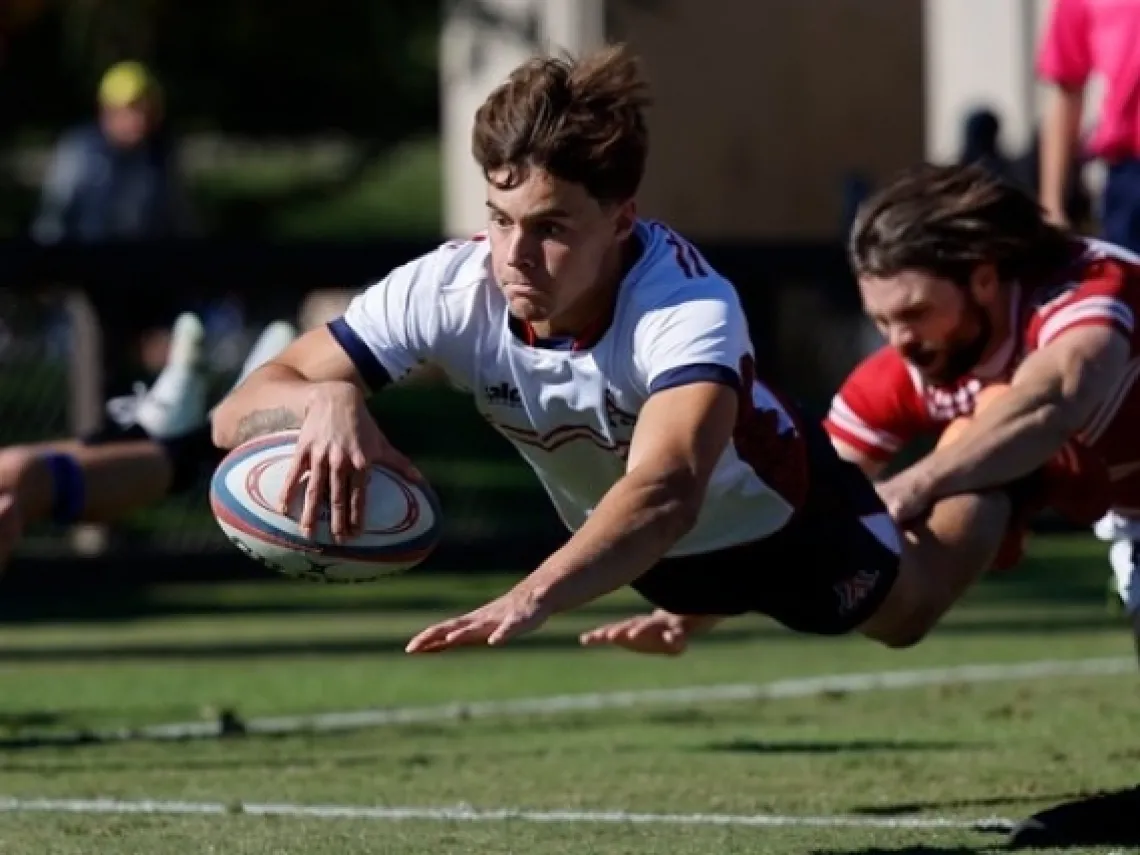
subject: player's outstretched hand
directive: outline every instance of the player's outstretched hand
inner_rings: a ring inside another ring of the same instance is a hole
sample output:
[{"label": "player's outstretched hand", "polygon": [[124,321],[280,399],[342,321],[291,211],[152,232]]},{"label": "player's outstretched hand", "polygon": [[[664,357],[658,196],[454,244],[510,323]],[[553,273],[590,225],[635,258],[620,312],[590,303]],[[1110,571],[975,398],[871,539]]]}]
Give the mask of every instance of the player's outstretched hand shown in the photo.
[{"label": "player's outstretched hand", "polygon": [[413,638],[406,647],[406,652],[415,654],[439,652],[457,647],[480,645],[496,646],[541,627],[551,615],[550,610],[526,590],[514,589],[501,597],[468,614],[429,627]]},{"label": "player's outstretched hand", "polygon": [[684,652],[687,648],[689,639],[695,635],[709,630],[722,619],[716,616],[698,615],[677,615],[660,609],[651,613],[604,625],[580,635],[580,643],[584,646],[616,646],[640,653],[675,656]]},{"label": "player's outstretched hand", "polygon": [[357,387],[349,383],[330,382],[321,384],[314,393],[301,428],[291,469],[285,481],[281,498],[282,512],[286,513],[307,475],[307,481],[304,485],[304,501],[299,521],[302,531],[311,536],[316,524],[321,506],[327,499],[330,509],[330,528],[334,537],[341,540],[360,534],[363,523],[366,491],[371,463],[384,465],[412,480],[422,480],[421,476],[408,459],[393,447],[379,429],[367,408],[363,395]]}]

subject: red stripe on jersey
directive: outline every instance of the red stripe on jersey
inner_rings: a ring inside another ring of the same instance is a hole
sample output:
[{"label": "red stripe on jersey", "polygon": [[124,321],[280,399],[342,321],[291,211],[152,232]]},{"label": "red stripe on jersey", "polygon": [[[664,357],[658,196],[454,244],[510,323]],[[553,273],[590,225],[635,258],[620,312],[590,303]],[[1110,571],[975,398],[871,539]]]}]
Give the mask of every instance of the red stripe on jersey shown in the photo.
[{"label": "red stripe on jersey", "polygon": [[[809,481],[809,466],[806,443],[794,412],[769,385],[761,384],[781,409],[758,409],[753,400],[753,390],[756,379],[754,359],[749,354],[741,358],[738,414],[732,440],[738,457],[752,469],[758,478],[779,494],[795,509],[801,508],[807,500]],[[794,427],[780,425],[782,414],[792,421]]]},{"label": "red stripe on jersey", "polygon": [[877,459],[888,457],[919,436],[938,433],[943,425],[931,415],[931,411],[904,361],[891,347],[884,346],[861,362],[846,379],[834,400],[827,420],[842,432],[851,446],[867,453]]},{"label": "red stripe on jersey", "polygon": [[1042,346],[1055,340],[1065,332],[1074,329],[1088,327],[1110,328],[1126,338],[1131,337],[1132,329],[1122,322],[1114,318],[1096,315],[1076,319],[1052,331],[1047,339],[1038,344]]},{"label": "red stripe on jersey", "polygon": [[1094,258],[1070,273],[1071,280],[1058,287],[1044,287],[1033,290],[1030,300],[1037,305],[1026,331],[1026,340],[1031,349],[1043,347],[1067,330],[1079,326],[1098,326],[1114,328],[1135,344],[1136,326],[1135,314],[1140,304],[1140,271],[1132,265],[1113,258]]},{"label": "red stripe on jersey", "polygon": [[823,423],[823,427],[830,437],[852,448],[869,459],[878,462],[887,462],[893,454],[893,450],[871,443],[852,432],[845,429],[829,416]]}]

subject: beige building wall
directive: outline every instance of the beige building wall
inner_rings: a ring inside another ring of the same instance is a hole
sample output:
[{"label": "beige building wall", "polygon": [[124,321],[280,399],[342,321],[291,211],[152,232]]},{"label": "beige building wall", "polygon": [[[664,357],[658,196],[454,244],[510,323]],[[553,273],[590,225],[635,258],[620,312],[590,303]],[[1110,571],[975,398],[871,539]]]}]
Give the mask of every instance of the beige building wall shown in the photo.
[{"label": "beige building wall", "polygon": [[838,235],[841,221],[841,179],[846,169],[859,169],[880,180],[922,158],[924,142],[922,4],[908,0],[610,0],[609,38],[629,41],[642,54],[657,97],[651,117],[652,153],[642,203],[645,212],[697,237],[721,239],[828,238]]},{"label": "beige building wall", "polygon": [[441,36],[441,86],[444,199],[444,228],[449,237],[465,237],[486,227],[484,180],[471,156],[471,130],[474,114],[487,95],[506,78],[512,69],[538,51],[562,49],[578,56],[604,43],[606,0],[461,0],[451,3]]},{"label": "beige building wall", "polygon": [[[469,159],[470,119],[481,100],[520,60],[544,46],[584,52],[608,39],[629,41],[642,55],[657,98],[651,114],[652,149],[642,209],[697,237],[713,239],[825,239],[837,236],[841,222],[841,181],[846,170],[859,170],[880,181],[924,156],[923,6],[915,0],[481,0],[458,4],[441,37],[446,230],[452,235],[466,235],[485,225],[482,180]],[[472,10],[500,18],[498,26]]]},{"label": "beige building wall", "polygon": [[[696,236],[715,238],[826,238],[835,236],[841,211],[840,182],[845,169],[858,169],[879,180],[920,159],[947,161],[958,155],[963,115],[974,106],[994,106],[1002,116],[1004,141],[1011,155],[1024,151],[1039,117],[1044,90],[1033,78],[1033,59],[1051,0],[471,0],[452,7],[469,11],[451,16],[442,38],[447,230],[466,235],[484,223],[482,182],[469,157],[469,129],[475,107],[518,61],[544,46],[585,52],[607,38],[629,40],[643,56],[658,99],[651,116],[653,147],[643,201],[644,210]],[[511,23],[537,23],[534,42],[525,36],[526,26],[495,26],[470,10],[488,11]],[[1101,88],[1095,79],[1090,89],[1085,124],[1095,121]]]},{"label": "beige building wall", "polygon": [[1028,146],[1037,120],[1037,92],[1033,69],[1039,21],[1047,4],[1041,0],[924,0],[925,10],[927,158],[937,161],[950,161],[957,157],[961,146],[961,123],[967,112],[978,107],[990,107],[1001,117],[1003,142],[1011,154],[1020,154]]}]

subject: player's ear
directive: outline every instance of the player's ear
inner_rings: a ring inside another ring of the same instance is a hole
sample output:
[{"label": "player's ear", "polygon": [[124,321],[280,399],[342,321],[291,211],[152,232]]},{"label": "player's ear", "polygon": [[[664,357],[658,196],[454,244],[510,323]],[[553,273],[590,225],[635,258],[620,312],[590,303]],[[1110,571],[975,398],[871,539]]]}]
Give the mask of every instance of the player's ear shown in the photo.
[{"label": "player's ear", "polygon": [[637,209],[635,200],[631,198],[615,205],[612,216],[616,240],[621,241],[627,239],[633,233],[637,219]]},{"label": "player's ear", "polygon": [[971,294],[977,302],[987,306],[999,302],[1001,286],[996,267],[992,264],[987,263],[978,265],[972,272],[969,285]]}]

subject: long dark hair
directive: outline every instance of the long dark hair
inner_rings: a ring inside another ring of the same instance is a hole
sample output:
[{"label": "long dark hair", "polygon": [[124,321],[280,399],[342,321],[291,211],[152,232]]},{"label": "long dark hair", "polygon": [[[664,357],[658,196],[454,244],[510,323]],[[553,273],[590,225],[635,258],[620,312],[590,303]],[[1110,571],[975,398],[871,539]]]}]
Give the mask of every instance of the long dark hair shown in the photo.
[{"label": "long dark hair", "polygon": [[906,174],[869,199],[858,212],[849,239],[850,262],[857,276],[891,277],[905,270],[921,270],[965,286],[977,265],[993,263],[1002,282],[1043,278],[1072,259],[1075,241],[1069,232],[1048,222],[1038,203],[1015,185],[978,166],[923,166]]}]

